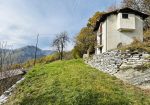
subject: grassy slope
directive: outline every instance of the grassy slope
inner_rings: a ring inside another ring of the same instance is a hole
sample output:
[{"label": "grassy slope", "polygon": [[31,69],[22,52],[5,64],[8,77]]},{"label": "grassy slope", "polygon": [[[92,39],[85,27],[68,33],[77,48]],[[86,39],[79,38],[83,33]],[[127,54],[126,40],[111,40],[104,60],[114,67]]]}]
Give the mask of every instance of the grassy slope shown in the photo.
[{"label": "grassy slope", "polygon": [[23,83],[20,84],[13,96],[12,96],[7,104],[10,105],[19,105],[17,104],[24,105],[150,105],[150,96],[144,94],[141,90],[129,85],[123,83],[117,79],[90,67],[84,64],[82,60],[71,60],[67,61],[59,61],[52,63],[35,67],[34,69],[27,74],[26,79]]}]

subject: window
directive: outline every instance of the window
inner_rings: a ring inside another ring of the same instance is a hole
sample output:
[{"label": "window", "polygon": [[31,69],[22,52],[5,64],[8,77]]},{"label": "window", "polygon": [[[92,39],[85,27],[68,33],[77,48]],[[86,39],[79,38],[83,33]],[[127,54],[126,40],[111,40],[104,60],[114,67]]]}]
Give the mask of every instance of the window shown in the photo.
[{"label": "window", "polygon": [[128,19],[128,14],[124,14],[123,12],[122,17],[124,19]]},{"label": "window", "polygon": [[100,35],[100,45],[102,45],[102,35]]}]

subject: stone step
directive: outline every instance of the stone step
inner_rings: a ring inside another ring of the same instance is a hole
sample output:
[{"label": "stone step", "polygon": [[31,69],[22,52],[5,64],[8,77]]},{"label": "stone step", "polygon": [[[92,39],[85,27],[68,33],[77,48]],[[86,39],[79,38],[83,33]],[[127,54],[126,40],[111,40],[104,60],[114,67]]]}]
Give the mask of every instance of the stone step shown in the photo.
[{"label": "stone step", "polygon": [[127,61],[131,61],[140,60],[139,58],[128,58]]}]

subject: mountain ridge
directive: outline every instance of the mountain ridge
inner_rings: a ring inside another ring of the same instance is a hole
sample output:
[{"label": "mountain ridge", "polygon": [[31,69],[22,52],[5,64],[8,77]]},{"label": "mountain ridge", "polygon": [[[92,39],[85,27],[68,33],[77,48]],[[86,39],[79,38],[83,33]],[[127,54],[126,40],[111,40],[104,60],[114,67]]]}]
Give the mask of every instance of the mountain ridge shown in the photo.
[{"label": "mountain ridge", "polygon": [[[35,55],[36,48],[37,47],[28,45],[20,48],[19,48],[11,50],[10,49],[1,49],[1,51],[4,50],[7,55],[8,56],[11,51],[11,56],[14,64],[19,63],[23,63],[28,60],[33,59],[34,59]],[[38,58],[48,55],[52,54],[53,53],[55,52],[51,50],[43,50],[39,48],[37,48],[37,54],[36,52],[37,58]]]}]

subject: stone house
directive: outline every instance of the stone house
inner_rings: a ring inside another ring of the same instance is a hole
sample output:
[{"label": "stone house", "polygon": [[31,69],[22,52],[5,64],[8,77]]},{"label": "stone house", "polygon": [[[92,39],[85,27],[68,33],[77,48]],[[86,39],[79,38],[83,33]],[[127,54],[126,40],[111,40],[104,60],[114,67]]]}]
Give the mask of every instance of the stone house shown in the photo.
[{"label": "stone house", "polygon": [[128,8],[123,8],[114,11],[103,14],[99,20],[97,22],[94,29],[97,33],[97,39],[96,54],[99,54],[107,51],[118,47],[124,45],[130,44],[135,38],[140,41],[143,41],[143,22],[148,16],[148,15],[132,9]]}]

